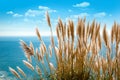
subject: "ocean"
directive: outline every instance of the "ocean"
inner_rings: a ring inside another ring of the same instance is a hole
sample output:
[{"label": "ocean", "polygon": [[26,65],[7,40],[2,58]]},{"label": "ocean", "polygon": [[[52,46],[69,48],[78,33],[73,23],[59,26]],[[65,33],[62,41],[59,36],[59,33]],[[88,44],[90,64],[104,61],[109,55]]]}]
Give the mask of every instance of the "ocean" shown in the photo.
[{"label": "ocean", "polygon": [[[32,76],[31,73],[32,73],[31,70],[30,70],[23,64],[22,60],[27,60],[24,54],[24,52],[20,44],[20,40],[21,40],[25,41],[29,46],[30,40],[33,44],[35,49],[36,48],[39,48],[40,44],[40,43],[37,37],[0,37],[0,80],[16,80],[16,79],[11,73],[9,70],[8,66],[9,68],[9,66],[13,68],[17,71],[16,65],[17,66],[19,66],[27,75],[32,77],[34,74],[34,72]],[[50,37],[42,37],[43,40],[46,45],[47,49],[50,44]],[[102,48],[100,52],[99,53],[105,57],[107,56],[105,55],[104,55],[106,51],[105,45],[103,44],[102,43]],[[50,60],[54,65],[55,63],[55,57],[53,56]],[[114,44],[112,45],[111,46],[114,53],[115,51],[115,44]],[[55,38],[54,36],[55,43],[56,45],[57,41],[56,36]],[[112,59],[114,55],[116,55],[112,53],[111,55]],[[34,61],[33,62],[34,64]]]},{"label": "ocean", "polygon": [[[25,41],[29,46],[30,41],[34,43],[33,44],[35,48],[39,48],[40,44],[40,43],[37,37],[0,37],[0,80],[1,80],[5,79],[3,80],[9,79],[7,80],[12,80],[14,76],[13,76],[9,70],[8,66],[9,68],[9,66],[15,69],[15,71],[16,69],[17,71],[16,66],[18,66],[22,69],[24,70],[27,75],[31,75],[31,70],[30,70],[23,64],[22,60],[27,60],[24,54],[24,52],[20,44],[20,40],[21,40]],[[43,40],[47,47],[50,45],[50,37],[42,37]]]}]

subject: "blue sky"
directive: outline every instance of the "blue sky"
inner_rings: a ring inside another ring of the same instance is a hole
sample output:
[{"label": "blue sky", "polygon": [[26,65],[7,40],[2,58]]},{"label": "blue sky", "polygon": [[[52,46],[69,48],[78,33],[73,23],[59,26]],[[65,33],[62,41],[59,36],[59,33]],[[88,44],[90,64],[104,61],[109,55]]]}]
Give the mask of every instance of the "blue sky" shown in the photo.
[{"label": "blue sky", "polygon": [[[91,21],[94,19],[95,19],[102,24],[102,25],[106,23],[109,32],[112,25],[115,20],[119,23],[120,23],[120,9],[119,11],[120,5],[120,0],[0,0],[0,36],[34,36],[35,34],[35,29],[37,26],[40,30],[41,35],[45,36],[49,35],[49,28],[47,25],[46,19],[45,16],[45,12],[48,11],[50,15],[54,33],[55,33],[55,25],[56,27],[58,17],[62,18],[65,23],[68,19],[73,19],[75,23],[76,23],[78,16],[81,17],[82,17],[86,16],[87,20],[87,21]],[[101,27],[102,29],[102,26]]]}]

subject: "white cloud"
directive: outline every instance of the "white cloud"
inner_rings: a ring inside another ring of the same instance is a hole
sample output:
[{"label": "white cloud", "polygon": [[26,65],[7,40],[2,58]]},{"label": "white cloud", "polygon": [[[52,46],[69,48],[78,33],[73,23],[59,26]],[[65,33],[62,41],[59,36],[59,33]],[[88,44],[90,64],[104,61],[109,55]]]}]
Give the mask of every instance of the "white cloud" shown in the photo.
[{"label": "white cloud", "polygon": [[37,7],[41,10],[46,11],[48,10],[50,12],[56,12],[58,11],[48,8],[50,7],[42,6]]},{"label": "white cloud", "polygon": [[45,12],[39,10],[35,10],[29,9],[26,13],[25,11],[25,16],[34,17],[39,15]]},{"label": "white cloud", "polygon": [[69,8],[68,12],[72,12],[71,8],[70,10]]},{"label": "white cloud", "polygon": [[57,12],[56,10],[52,9],[48,8],[50,7],[42,6],[38,6],[38,8],[36,9],[29,9],[23,14],[25,15],[23,15],[16,13],[12,12],[14,11],[9,11],[5,13],[11,15],[14,17],[23,17],[21,16],[30,17],[34,17],[42,15],[44,15],[46,11],[50,12],[48,13]]},{"label": "white cloud", "polygon": [[72,18],[84,17],[86,16],[86,17],[90,15],[87,13],[82,13],[75,15],[71,15]]},{"label": "white cloud", "polygon": [[47,11],[51,13],[53,12],[57,12],[57,11],[49,8],[45,6],[38,6],[38,9],[34,10],[36,9],[29,9],[29,10],[25,12],[25,16],[33,17],[37,16],[44,15],[45,12]]},{"label": "white cloud", "polygon": [[55,10],[49,9],[51,10],[47,10],[50,12],[58,12]]},{"label": "white cloud", "polygon": [[6,12],[6,14],[14,14],[14,12],[13,11],[10,11]]},{"label": "white cloud", "polygon": [[105,12],[102,12],[94,14],[94,17],[102,17],[106,16],[106,13]]},{"label": "white cloud", "polygon": [[23,15],[16,13],[12,15],[14,16],[12,17],[22,17]]},{"label": "white cloud", "polygon": [[80,16],[80,18],[89,17],[91,15],[89,14],[85,12],[86,13],[75,14],[77,15],[71,15],[67,17],[64,19],[66,22],[70,19],[72,19],[75,23],[77,21]]},{"label": "white cloud", "polygon": [[22,17],[23,15],[16,13],[13,12],[13,11],[9,11],[5,13],[11,15],[14,17]]},{"label": "white cloud", "polygon": [[48,10],[49,8],[45,6],[38,6],[39,9]]},{"label": "white cloud", "polygon": [[88,2],[84,2],[77,4],[73,5],[73,7],[87,7],[91,4]]}]

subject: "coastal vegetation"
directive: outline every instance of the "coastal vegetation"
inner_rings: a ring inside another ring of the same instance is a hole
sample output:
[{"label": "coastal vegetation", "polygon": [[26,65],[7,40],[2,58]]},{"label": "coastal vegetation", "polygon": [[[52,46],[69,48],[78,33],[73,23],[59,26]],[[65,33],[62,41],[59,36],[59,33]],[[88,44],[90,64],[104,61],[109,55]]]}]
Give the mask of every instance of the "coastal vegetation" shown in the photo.
[{"label": "coastal vegetation", "polygon": [[[111,29],[110,35],[109,36],[105,24],[101,33],[100,29],[101,31],[101,25],[94,20],[90,23],[86,22],[86,18],[82,18],[84,19],[78,17],[77,25],[76,27],[74,23],[72,20],[68,20],[68,22],[64,23],[59,17],[58,22],[56,27],[57,43],[56,45],[55,43],[53,33],[52,25],[50,21],[50,17],[48,13],[49,12],[46,12],[46,16],[47,22],[51,32],[50,41],[51,43],[49,47],[47,47],[42,39],[42,38],[38,29],[37,27],[36,29],[36,33],[38,38],[40,42],[40,47],[39,47],[35,49],[31,41],[29,46],[23,41],[21,39],[20,43],[25,53],[27,60],[23,60],[23,62],[32,72],[36,74],[36,76],[30,79],[33,80],[120,80],[120,25],[115,22],[114,23]],[[16,70],[10,67],[9,68],[13,75],[15,75],[17,79],[24,80],[29,80],[27,75],[21,68],[17,66]],[[54,63],[51,62],[51,57],[54,57]],[[33,59],[35,60],[33,62],[32,58]]]}]

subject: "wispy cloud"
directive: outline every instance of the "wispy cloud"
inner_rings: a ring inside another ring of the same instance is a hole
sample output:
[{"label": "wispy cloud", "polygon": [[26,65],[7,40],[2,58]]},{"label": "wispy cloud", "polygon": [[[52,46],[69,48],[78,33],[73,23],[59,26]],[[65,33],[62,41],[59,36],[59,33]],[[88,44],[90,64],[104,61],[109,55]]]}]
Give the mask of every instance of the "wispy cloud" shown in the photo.
[{"label": "wispy cloud", "polygon": [[38,16],[39,15],[45,12],[39,10],[35,10],[29,9],[29,10],[25,12],[25,16],[32,17]]},{"label": "wispy cloud", "polygon": [[86,7],[90,6],[90,3],[88,2],[84,2],[77,4],[73,5],[73,7]]},{"label": "wispy cloud", "polygon": [[14,17],[22,17],[23,15],[16,13],[13,12],[13,11],[9,11],[5,13],[11,15]]},{"label": "wispy cloud", "polygon": [[17,13],[16,13],[12,11],[9,11],[5,13],[11,15],[14,17],[23,17],[21,16],[26,17],[34,17],[44,15],[45,12],[48,11],[50,12],[48,13],[57,12],[56,10],[52,9],[48,8],[50,7],[44,6],[38,6],[38,8],[36,9],[28,9],[24,14],[23,12],[24,15]]},{"label": "wispy cloud", "polygon": [[38,6],[39,9],[45,11],[49,10],[47,11],[52,12],[58,12],[56,10],[52,9],[48,8],[50,7],[42,6]]},{"label": "wispy cloud", "polygon": [[49,10],[49,8],[45,6],[38,6],[39,9],[45,10]]},{"label": "wispy cloud", "polygon": [[12,15],[14,16],[12,17],[22,17],[23,15],[16,13]]},{"label": "wispy cloud", "polygon": [[69,8],[68,12],[72,12],[71,8],[70,10]]},{"label": "wispy cloud", "polygon": [[90,14],[85,12],[83,13],[77,14],[73,15],[75,14],[68,16],[70,17],[66,17],[65,20],[65,21],[69,21],[67,20],[72,19],[75,23],[78,19],[78,17],[82,18],[91,16],[90,15]]},{"label": "wispy cloud", "polygon": [[52,12],[56,12],[58,11],[48,8],[50,7],[42,6],[38,6],[38,9],[29,9],[29,10],[25,12],[25,16],[33,17],[42,15],[46,12],[44,11],[49,11],[51,13]]},{"label": "wispy cloud", "polygon": [[13,11],[9,11],[7,12],[5,13],[7,14],[14,14]]},{"label": "wispy cloud", "polygon": [[72,18],[84,17],[86,16],[86,17],[90,15],[87,13],[82,13],[75,15],[71,15]]},{"label": "wispy cloud", "polygon": [[102,17],[106,16],[106,13],[104,12],[100,12],[95,14],[94,13],[94,17]]}]

